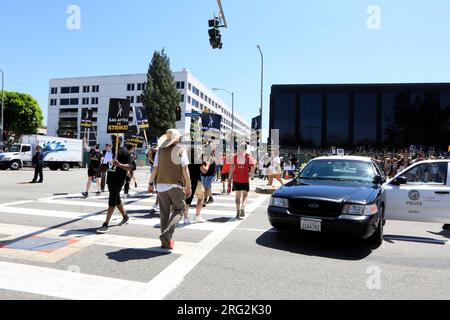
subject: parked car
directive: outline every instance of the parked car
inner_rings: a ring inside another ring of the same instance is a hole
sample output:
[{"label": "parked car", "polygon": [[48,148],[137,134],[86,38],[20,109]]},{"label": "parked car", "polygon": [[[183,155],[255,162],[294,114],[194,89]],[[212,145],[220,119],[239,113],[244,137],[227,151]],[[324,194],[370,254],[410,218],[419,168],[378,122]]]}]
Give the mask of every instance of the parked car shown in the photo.
[{"label": "parked car", "polygon": [[338,231],[356,235],[376,245],[380,245],[383,240],[383,229],[386,219],[385,213],[386,201],[382,186],[386,180],[384,174],[376,162],[369,158],[350,156],[331,156],[313,159],[302,169],[297,177],[275,192],[272,196],[268,210],[269,221],[274,228],[280,230],[294,230],[312,232],[321,232]]}]

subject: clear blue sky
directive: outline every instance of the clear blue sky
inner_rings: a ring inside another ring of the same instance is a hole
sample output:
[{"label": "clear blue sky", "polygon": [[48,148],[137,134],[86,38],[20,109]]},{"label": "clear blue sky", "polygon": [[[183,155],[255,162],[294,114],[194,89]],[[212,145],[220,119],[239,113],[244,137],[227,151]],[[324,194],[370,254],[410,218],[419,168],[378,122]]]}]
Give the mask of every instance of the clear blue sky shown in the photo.
[{"label": "clear blue sky", "polygon": [[[260,59],[256,44],[261,44],[265,57],[264,127],[268,127],[268,116],[270,88],[271,84],[294,83],[428,82],[450,82],[450,1],[446,0],[246,0],[222,0],[229,27],[222,31],[224,47],[221,51],[210,49],[207,32],[207,22],[218,9],[216,0],[38,0],[0,0],[0,67],[6,72],[6,89],[30,93],[37,99],[46,116],[48,100],[48,82],[50,78],[117,74],[146,72],[153,52],[164,47],[171,59],[172,69],[176,71],[186,67],[209,87],[223,87],[236,93],[236,110],[249,120],[258,113],[260,85]],[[81,8],[81,30],[70,31],[66,28],[67,6],[75,4]],[[367,29],[367,7],[374,4],[381,8],[381,30]],[[221,97],[231,104],[228,94]]]}]

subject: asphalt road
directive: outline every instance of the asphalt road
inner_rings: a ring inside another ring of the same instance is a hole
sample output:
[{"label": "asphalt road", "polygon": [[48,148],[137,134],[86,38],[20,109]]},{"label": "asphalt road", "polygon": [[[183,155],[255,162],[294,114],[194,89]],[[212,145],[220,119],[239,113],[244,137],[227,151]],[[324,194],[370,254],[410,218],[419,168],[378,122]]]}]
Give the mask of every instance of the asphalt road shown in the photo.
[{"label": "asphalt road", "polygon": [[[86,170],[76,170],[65,172],[44,171],[44,185],[27,185],[32,176],[32,171],[0,171],[0,299],[178,299],[182,300],[289,299],[449,299],[450,267],[450,231],[441,231],[441,225],[434,224],[388,221],[385,230],[385,242],[380,248],[373,248],[358,240],[337,235],[282,233],[274,231],[270,226],[265,215],[269,197],[252,193],[247,206],[248,216],[242,223],[234,219],[233,196],[220,195],[220,184],[214,184],[215,202],[203,211],[208,223],[178,227],[175,233],[176,246],[172,254],[159,248],[159,215],[148,212],[155,199],[144,194],[149,173],[144,169],[138,170],[137,176],[140,188],[130,190],[134,196],[126,201],[131,223],[122,227],[114,226],[107,235],[98,235],[94,232],[103,222],[107,194],[82,200],[81,195],[86,181]],[[121,221],[120,216],[116,214],[112,226]],[[255,181],[253,185],[264,185],[262,181]]]}]

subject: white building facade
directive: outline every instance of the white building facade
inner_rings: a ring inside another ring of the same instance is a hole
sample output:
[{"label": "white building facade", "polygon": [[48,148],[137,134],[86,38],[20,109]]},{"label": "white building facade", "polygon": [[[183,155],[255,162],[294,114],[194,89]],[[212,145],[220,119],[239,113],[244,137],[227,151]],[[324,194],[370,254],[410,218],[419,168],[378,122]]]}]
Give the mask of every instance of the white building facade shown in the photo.
[{"label": "white building facade", "polygon": [[[48,136],[71,136],[81,139],[88,134],[84,129],[80,129],[81,118],[83,109],[91,109],[93,113],[93,128],[89,133],[89,141],[91,145],[97,141],[101,146],[111,142],[107,130],[107,121],[110,98],[126,98],[130,100],[132,106],[138,107],[142,106],[140,97],[145,87],[147,79],[147,74],[131,74],[129,75],[120,75],[55,79],[50,79],[49,86],[48,129]],[[199,112],[209,112],[222,115],[221,133],[231,132],[232,126],[232,108],[223,102],[216,93],[198,80],[187,69],[173,73],[175,80],[174,84],[180,93],[181,99],[180,104],[182,115],[181,121],[177,121],[177,129],[188,133],[191,129],[191,118],[185,116],[186,113]],[[236,136],[250,137],[250,124],[235,112],[234,117],[234,124]],[[130,113],[130,123],[132,123],[134,114]]]}]

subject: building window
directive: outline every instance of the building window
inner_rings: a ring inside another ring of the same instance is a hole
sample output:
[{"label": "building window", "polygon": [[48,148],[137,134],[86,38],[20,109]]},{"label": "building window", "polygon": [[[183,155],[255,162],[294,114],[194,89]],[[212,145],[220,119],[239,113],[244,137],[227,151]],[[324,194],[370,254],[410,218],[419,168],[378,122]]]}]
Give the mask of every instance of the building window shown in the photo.
[{"label": "building window", "polygon": [[192,91],[192,84],[190,83],[188,83],[188,90],[191,91]]},{"label": "building window", "polygon": [[142,91],[145,90],[146,83],[138,83],[137,85],[137,89],[138,91]]},{"label": "building window", "polygon": [[134,96],[128,96],[127,99],[131,102],[129,103],[134,103]]},{"label": "building window", "polygon": [[184,102],[184,94],[181,94],[180,98],[181,102]]},{"label": "building window", "polygon": [[300,100],[300,133],[301,143],[308,147],[316,147],[321,145],[322,133],[322,94],[302,94]]},{"label": "building window", "polygon": [[89,93],[90,91],[90,86],[83,86],[83,93]]},{"label": "building window", "polygon": [[98,104],[99,100],[99,98],[97,97],[93,98],[91,98],[91,104],[96,105]]},{"label": "building window", "polygon": [[99,85],[93,85],[92,88],[92,92],[95,93],[99,92]]},{"label": "building window", "polygon": [[191,104],[191,98],[192,97],[188,96],[188,104]]},{"label": "building window", "polygon": [[70,87],[61,87],[61,94],[66,94],[70,93]]},{"label": "building window", "polygon": [[377,94],[354,94],[354,107],[353,130],[353,141],[354,145],[362,145],[366,146],[375,144],[377,139],[376,135],[377,131]]},{"label": "building window", "polygon": [[185,89],[185,82],[183,81],[179,82],[176,82],[176,88],[179,89]]},{"label": "building window", "polygon": [[136,103],[141,103],[142,102],[141,97],[142,96],[136,96]]},{"label": "building window", "polygon": [[347,146],[349,139],[349,106],[350,98],[349,94],[327,94],[327,144],[331,146],[342,147]]},{"label": "building window", "polygon": [[56,106],[57,104],[57,99],[51,99],[50,102],[51,107],[52,106]]},{"label": "building window", "polygon": [[82,101],[83,106],[84,105],[88,105],[89,103],[89,98],[83,98]]},{"label": "building window", "polygon": [[73,93],[79,93],[80,88],[78,87],[71,87],[71,88],[70,92]]},{"label": "building window", "polygon": [[127,84],[127,91],[135,91],[135,85],[134,83],[131,83]]},{"label": "building window", "polygon": [[52,88],[51,89],[51,94],[57,94],[58,88],[54,87]]},{"label": "building window", "polygon": [[199,96],[200,94],[200,93],[199,89],[194,86],[192,91],[195,95]]}]

